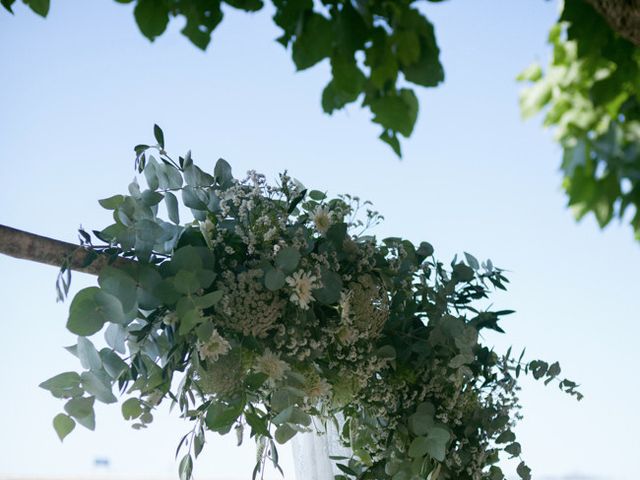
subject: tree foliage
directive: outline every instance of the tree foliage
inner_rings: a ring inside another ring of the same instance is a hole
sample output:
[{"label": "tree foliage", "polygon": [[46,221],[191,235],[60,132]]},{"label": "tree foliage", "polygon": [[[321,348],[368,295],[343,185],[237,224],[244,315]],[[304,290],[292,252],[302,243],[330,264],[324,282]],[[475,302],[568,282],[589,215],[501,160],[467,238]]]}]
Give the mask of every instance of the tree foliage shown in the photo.
[{"label": "tree foliage", "polygon": [[[273,20],[282,31],[277,41],[290,51],[297,70],[305,70],[328,58],[331,66],[331,78],[321,94],[322,109],[329,114],[357,101],[370,110],[373,116],[372,120],[383,128],[379,138],[391,146],[397,155],[401,155],[399,136],[410,137],[418,115],[418,100],[410,85],[433,87],[444,81],[444,71],[439,59],[439,50],[432,25],[424,14],[408,1],[391,2],[380,0],[367,0],[355,2],[340,0],[315,3],[311,0],[273,0],[274,13]],[[172,18],[183,17],[186,22],[182,32],[197,48],[207,49],[215,28],[222,22],[224,5],[249,12],[261,10],[264,6],[263,0],[135,0],[134,17],[141,32],[151,41],[163,34]],[[36,13],[45,16],[49,8],[49,0],[24,0]],[[9,11],[15,0],[0,0]],[[132,3],[134,0],[116,0],[120,3]]]},{"label": "tree foliage", "polygon": [[534,64],[519,76],[521,80],[533,83],[521,96],[522,113],[526,116],[545,110],[544,124],[555,129],[556,136],[563,148],[562,170],[565,176],[563,185],[575,214],[579,219],[591,211],[603,228],[614,218],[622,218],[632,206],[631,225],[640,240],[640,49],[611,30],[601,16],[582,0],[567,1],[559,21],[551,30],[549,41],[553,49],[553,57],[546,71]]},{"label": "tree foliage", "polygon": [[[636,2],[604,2],[597,0],[567,0],[558,23],[552,28],[549,38],[553,51],[553,59],[545,72],[535,64],[518,77],[535,84],[522,95],[522,111],[526,117],[545,109],[545,125],[556,128],[557,137],[564,150],[562,168],[568,201],[579,219],[591,211],[602,228],[614,218],[625,216],[631,206],[631,225],[640,240],[640,73],[640,48],[629,40],[637,38],[631,27],[640,16]],[[321,102],[324,112],[331,113],[357,101],[372,112],[372,120],[383,128],[379,137],[401,155],[400,136],[408,137],[412,134],[419,111],[418,100],[411,86],[435,87],[445,79],[433,26],[419,8],[420,1],[346,0],[273,0],[273,20],[282,32],[277,41],[290,51],[297,70],[305,70],[326,59],[331,63],[331,78],[322,93]],[[200,49],[208,48],[213,31],[222,22],[224,5],[250,12],[265,8],[262,0],[115,0],[121,3],[135,3],[134,16],[141,31],[150,41],[162,35],[172,18],[183,17],[186,22],[181,32]],[[45,16],[49,9],[49,0],[22,0],[38,14]],[[16,0],[0,0],[9,12]],[[618,28],[622,35],[613,30],[607,21]]]}]

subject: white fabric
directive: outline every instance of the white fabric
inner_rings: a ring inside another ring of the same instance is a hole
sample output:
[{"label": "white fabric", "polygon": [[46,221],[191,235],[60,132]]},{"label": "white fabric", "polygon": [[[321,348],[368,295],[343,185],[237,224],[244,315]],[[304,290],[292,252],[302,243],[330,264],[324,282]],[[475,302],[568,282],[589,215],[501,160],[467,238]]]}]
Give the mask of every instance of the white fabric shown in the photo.
[{"label": "white fabric", "polygon": [[351,454],[349,450],[341,445],[339,441],[339,436],[334,424],[329,421],[326,434],[317,434],[313,432],[296,434],[293,439],[293,445],[294,465],[296,480],[333,480],[335,475],[341,474],[340,470],[335,467],[335,461],[331,460],[328,456],[342,456],[349,457]]}]

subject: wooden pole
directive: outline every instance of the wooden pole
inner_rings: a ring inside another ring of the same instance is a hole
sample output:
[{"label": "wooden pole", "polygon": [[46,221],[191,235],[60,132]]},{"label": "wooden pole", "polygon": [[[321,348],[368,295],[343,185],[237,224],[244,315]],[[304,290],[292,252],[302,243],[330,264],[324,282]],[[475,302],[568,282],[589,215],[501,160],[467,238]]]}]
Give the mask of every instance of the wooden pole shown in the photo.
[{"label": "wooden pole", "polygon": [[[85,265],[91,252],[87,248],[74,244],[42,236],[5,226],[0,224],[0,253],[16,258],[32,261],[54,266],[61,267],[68,260],[68,267],[72,270],[94,275],[98,275],[102,268],[109,263],[109,256],[99,254],[89,265]],[[133,261],[119,257],[109,264],[116,267],[132,263]]]}]

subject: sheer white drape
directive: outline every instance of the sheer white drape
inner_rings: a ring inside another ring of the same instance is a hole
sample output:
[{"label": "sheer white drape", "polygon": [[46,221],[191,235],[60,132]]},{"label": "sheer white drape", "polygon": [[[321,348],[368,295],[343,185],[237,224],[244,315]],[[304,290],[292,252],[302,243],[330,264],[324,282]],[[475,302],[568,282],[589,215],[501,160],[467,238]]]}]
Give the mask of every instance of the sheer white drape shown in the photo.
[{"label": "sheer white drape", "polygon": [[330,422],[327,426],[327,433],[321,435],[313,432],[298,434],[293,438],[293,446],[294,464],[296,480],[333,480],[335,475],[342,473],[334,466],[335,462],[328,457],[333,456],[344,456],[349,457],[351,454],[349,450],[341,445],[339,441],[339,436],[334,424]]}]

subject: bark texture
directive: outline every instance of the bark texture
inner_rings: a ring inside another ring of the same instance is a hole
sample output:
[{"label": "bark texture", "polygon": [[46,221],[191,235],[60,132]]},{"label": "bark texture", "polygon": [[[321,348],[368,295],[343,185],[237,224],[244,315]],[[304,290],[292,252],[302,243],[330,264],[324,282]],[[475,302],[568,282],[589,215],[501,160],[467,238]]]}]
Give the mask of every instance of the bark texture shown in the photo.
[{"label": "bark texture", "polygon": [[[42,236],[5,226],[0,224],[0,253],[20,259],[28,260],[54,266],[60,267],[68,260],[70,269],[76,271],[94,275],[98,275],[101,269],[109,263],[109,257],[100,254],[88,265],[84,265],[88,262],[89,250],[82,246]],[[116,267],[131,263],[133,261],[118,257],[111,265]]]},{"label": "bark texture", "polygon": [[596,10],[618,34],[640,47],[640,0],[587,0],[588,3],[593,6]]}]

